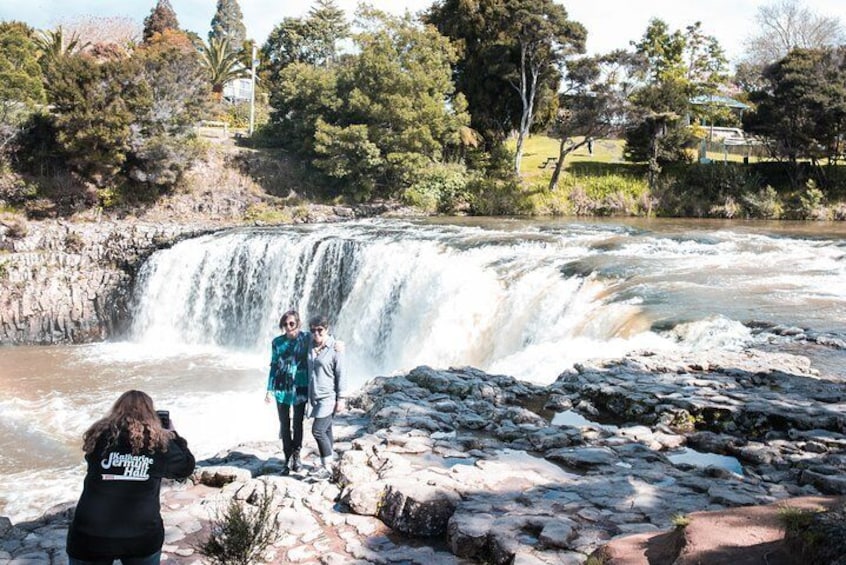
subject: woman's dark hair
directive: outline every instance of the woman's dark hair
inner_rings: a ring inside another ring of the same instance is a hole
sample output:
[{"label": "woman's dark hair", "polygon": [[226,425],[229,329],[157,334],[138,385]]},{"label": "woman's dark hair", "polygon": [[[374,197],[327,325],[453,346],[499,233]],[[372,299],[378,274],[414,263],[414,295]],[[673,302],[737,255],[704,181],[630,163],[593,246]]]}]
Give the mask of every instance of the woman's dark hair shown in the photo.
[{"label": "woman's dark hair", "polygon": [[169,440],[173,437],[173,433],[162,428],[160,421],[156,413],[152,399],[143,391],[131,390],[122,394],[116,401],[107,415],[93,424],[83,435],[83,450],[87,455],[93,452],[98,442],[104,435],[107,441],[107,448],[116,445],[119,437],[123,432],[127,435],[133,455],[143,451],[152,450],[167,451]]},{"label": "woman's dark hair", "polygon": [[330,322],[327,316],[320,314],[322,315],[317,315],[310,318],[309,323],[309,327],[317,327],[330,328]]},{"label": "woman's dark hair", "polygon": [[281,330],[285,330],[285,322],[287,318],[292,317],[294,318],[298,327],[301,322],[298,312],[295,310],[289,310],[282,315],[279,322],[279,327]]}]

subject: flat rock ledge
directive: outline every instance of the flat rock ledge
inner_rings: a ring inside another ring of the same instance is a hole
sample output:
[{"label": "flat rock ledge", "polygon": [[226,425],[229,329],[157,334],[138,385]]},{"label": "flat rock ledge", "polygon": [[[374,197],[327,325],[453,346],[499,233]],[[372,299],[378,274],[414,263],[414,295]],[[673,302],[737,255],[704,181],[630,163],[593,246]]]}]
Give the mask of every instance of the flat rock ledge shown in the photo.
[{"label": "flat rock ledge", "polygon": [[[341,456],[333,481],[315,481],[306,473],[282,477],[279,449],[275,443],[245,443],[202,462],[190,481],[162,489],[166,563],[204,563],[196,548],[209,532],[209,519],[234,498],[249,504],[265,487],[272,494],[279,537],[263,557],[269,563],[491,563],[550,564],[617,563],[718,563],[701,559],[717,545],[742,545],[741,535],[689,538],[676,534],[680,520],[702,525],[701,512],[724,517],[732,509],[807,503],[808,497],[823,507],[846,494],[846,388],[843,383],[818,377],[804,358],[751,350],[737,353],[710,352],[707,362],[645,354],[565,372],[553,385],[542,387],[467,367],[440,370],[420,366],[404,376],[375,378],[364,387],[336,423],[337,448]],[[0,560],[14,564],[65,563],[64,539],[72,508],[65,503],[34,522],[15,524],[0,518]],[[672,461],[681,448],[736,458],[737,470]],[[642,545],[631,541],[627,554],[625,541],[662,536],[670,540],[664,561],[650,561]],[[578,425],[559,423],[567,413],[590,419]],[[306,460],[310,465],[315,454],[307,446]]]}]

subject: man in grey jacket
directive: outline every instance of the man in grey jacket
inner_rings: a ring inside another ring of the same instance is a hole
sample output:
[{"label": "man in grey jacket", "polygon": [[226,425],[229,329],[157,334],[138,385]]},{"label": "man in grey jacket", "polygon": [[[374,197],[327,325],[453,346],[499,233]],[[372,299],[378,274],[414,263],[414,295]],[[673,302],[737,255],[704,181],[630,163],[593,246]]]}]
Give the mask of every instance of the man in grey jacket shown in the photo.
[{"label": "man in grey jacket", "polygon": [[309,401],[311,405],[313,419],[312,432],[318,447],[321,463],[312,475],[318,479],[329,479],[332,474],[331,467],[334,459],[332,427],[334,415],[344,410],[345,381],[343,367],[343,352],[336,351],[334,338],[329,335],[329,323],[326,316],[314,316],[309,323],[312,340],[312,347],[309,352],[308,364],[309,372]]}]

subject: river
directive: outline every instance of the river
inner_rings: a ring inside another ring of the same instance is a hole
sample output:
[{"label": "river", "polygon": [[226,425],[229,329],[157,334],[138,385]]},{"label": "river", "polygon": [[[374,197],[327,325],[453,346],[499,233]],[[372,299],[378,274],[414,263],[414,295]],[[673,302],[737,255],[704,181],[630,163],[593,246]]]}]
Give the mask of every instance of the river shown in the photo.
[{"label": "river", "polygon": [[230,230],[182,242],[151,257],[140,272],[134,292],[132,330],[116,341],[82,346],[24,347],[0,349],[0,513],[16,522],[38,516],[53,505],[76,498],[82,483],[81,433],[127,388],[149,391],[159,408],[169,408],[175,424],[201,459],[245,441],[273,440],[277,431],[274,408],[263,403],[270,343],[282,311],[295,307],[306,317],[325,311],[334,321],[334,333],[346,343],[347,367],[353,389],[374,376],[398,373],[424,363],[436,367],[469,365],[545,385],[578,362],[644,350],[694,350],[707,356],[707,349],[756,347],[807,355],[821,374],[843,376],[846,348],[846,226],[842,223],[752,223],[682,220],[377,220],[336,224]]}]

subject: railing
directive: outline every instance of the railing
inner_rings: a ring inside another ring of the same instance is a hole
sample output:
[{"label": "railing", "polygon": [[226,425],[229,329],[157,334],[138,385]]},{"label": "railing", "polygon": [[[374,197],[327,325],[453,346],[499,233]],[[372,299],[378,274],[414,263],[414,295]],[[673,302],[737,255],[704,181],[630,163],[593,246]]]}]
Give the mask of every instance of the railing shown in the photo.
[{"label": "railing", "polygon": [[214,137],[228,137],[229,132],[228,123],[221,121],[202,120],[197,123],[197,136]]}]

